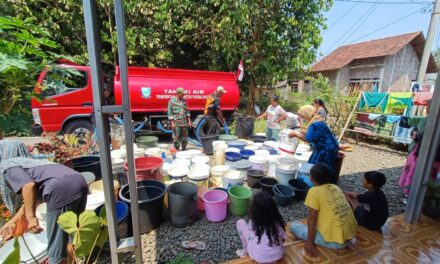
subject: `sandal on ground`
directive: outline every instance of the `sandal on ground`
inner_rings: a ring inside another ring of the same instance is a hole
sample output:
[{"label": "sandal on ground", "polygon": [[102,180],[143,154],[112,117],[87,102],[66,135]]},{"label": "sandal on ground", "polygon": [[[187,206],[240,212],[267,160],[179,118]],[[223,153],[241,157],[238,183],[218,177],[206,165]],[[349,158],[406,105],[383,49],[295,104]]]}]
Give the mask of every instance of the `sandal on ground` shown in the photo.
[{"label": "sandal on ground", "polygon": [[247,252],[243,249],[240,249],[236,250],[237,257],[238,256],[241,258],[243,258],[247,256]]},{"label": "sandal on ground", "polygon": [[200,241],[183,241],[181,244],[183,248],[190,249],[205,250],[206,248],[206,244],[204,242]]}]

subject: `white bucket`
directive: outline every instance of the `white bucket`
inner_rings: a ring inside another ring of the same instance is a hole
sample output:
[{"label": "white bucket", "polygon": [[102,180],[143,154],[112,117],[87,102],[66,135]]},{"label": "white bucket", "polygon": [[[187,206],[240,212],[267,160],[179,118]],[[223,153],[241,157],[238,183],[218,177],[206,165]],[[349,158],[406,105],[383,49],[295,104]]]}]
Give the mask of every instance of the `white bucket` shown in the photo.
[{"label": "white bucket", "polygon": [[222,179],[223,187],[224,188],[228,188],[232,186],[238,185],[242,185],[244,180],[243,176],[241,172],[236,170],[230,170],[226,172],[225,172]]},{"label": "white bucket", "polygon": [[[126,152],[125,148],[124,149],[120,149],[114,150],[111,151],[111,159],[125,159],[126,157]],[[125,147],[125,145],[123,146]]]},{"label": "white bucket", "polygon": [[244,149],[246,150],[250,150],[255,151],[259,149],[259,147],[255,145],[251,145],[249,146],[245,146]]},{"label": "white bucket", "polygon": [[256,150],[255,152],[255,156],[261,156],[266,157],[270,155],[270,152],[268,150],[262,149],[260,150]]},{"label": "white bucket", "polygon": [[188,167],[182,166],[173,166],[168,170],[168,174],[170,177],[171,178],[176,179],[174,178],[182,179],[188,175],[189,171]]},{"label": "white bucket", "polygon": [[[38,234],[26,233],[23,236],[32,254],[32,256],[24,243],[22,238],[18,239],[19,243],[20,253],[20,263],[29,264],[36,264],[32,257],[33,256],[34,256],[38,263],[45,263],[47,260],[47,248],[48,244],[47,237],[47,233],[44,231]],[[10,240],[4,245],[0,248],[0,263],[6,263],[6,258],[13,252],[14,248],[14,240]]]},{"label": "white bucket", "polygon": [[191,155],[191,157],[197,156],[202,154],[202,150],[196,149],[190,149],[186,151]]},{"label": "white bucket", "polygon": [[[267,172],[268,169],[267,164],[267,156],[262,156],[254,155],[249,157],[249,161],[251,162],[251,168],[249,169],[256,170],[260,170],[266,172]],[[270,156],[269,154],[268,156]]]},{"label": "white bucket", "polygon": [[206,171],[206,172],[209,176],[210,170],[211,167],[207,164],[193,164],[192,166],[191,164],[190,171],[200,170],[205,171]]},{"label": "white bucket", "polygon": [[223,151],[214,151],[213,161],[213,165],[223,165],[225,162],[225,152]]},{"label": "white bucket", "polygon": [[211,166],[210,172],[212,177],[223,177],[223,176],[227,170],[228,171],[230,168],[228,166],[224,165],[217,165],[212,167]]},{"label": "white bucket", "polygon": [[232,148],[228,148],[225,150],[225,154],[227,152],[231,152],[240,153],[240,149],[231,147]]},{"label": "white bucket", "polygon": [[191,164],[191,161],[189,159],[185,159],[177,158],[176,159],[172,161],[172,165],[177,167],[184,167],[189,168]]},{"label": "white bucket", "polygon": [[271,155],[267,157],[268,159],[268,169],[267,176],[270,177],[275,177],[276,174],[275,173],[276,171],[277,161],[279,157],[278,155]]},{"label": "white bucket", "polygon": [[188,173],[188,177],[190,180],[197,181],[205,180],[209,178],[209,169],[207,170],[203,169],[199,167],[196,167]]},{"label": "white bucket", "polygon": [[208,164],[210,160],[210,158],[208,156],[204,155],[199,155],[201,156],[196,156],[191,159],[192,163],[195,164]]},{"label": "white bucket", "polygon": [[36,210],[36,216],[38,220],[40,227],[44,229],[42,230],[46,230],[47,211],[47,204],[45,203],[43,203],[39,205]]},{"label": "white bucket", "polygon": [[176,158],[179,159],[186,159],[191,160],[192,156],[193,158],[193,153],[192,155],[189,151],[178,151],[176,154]]},{"label": "white bucket", "polygon": [[124,170],[124,166],[125,160],[123,159],[112,159],[112,170],[114,174],[116,174],[120,172],[123,172]]},{"label": "white bucket", "polygon": [[264,145],[265,146],[276,149],[279,147],[279,143],[274,141],[266,141],[263,143]]},{"label": "white bucket", "polygon": [[89,186],[92,182],[94,182],[96,178],[93,172],[81,172],[80,174],[83,176],[86,181],[86,182]]},{"label": "white bucket", "polygon": [[87,199],[86,210],[89,210],[94,211],[96,208],[105,203],[104,191],[95,191],[87,196]]},{"label": "white bucket", "polygon": [[147,148],[144,153],[146,157],[161,157],[161,155],[163,151],[164,150],[158,147],[150,147],[152,148]]}]

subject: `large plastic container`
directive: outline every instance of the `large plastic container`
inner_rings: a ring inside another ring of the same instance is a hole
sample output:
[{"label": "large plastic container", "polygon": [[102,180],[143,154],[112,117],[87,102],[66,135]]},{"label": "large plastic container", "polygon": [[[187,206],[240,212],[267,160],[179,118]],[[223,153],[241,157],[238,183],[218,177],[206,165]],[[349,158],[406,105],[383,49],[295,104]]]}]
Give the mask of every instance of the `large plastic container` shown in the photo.
[{"label": "large plastic container", "polygon": [[213,155],[213,147],[212,143],[217,140],[219,139],[219,135],[202,135],[204,136],[200,136],[200,138],[204,152],[207,155]]},{"label": "large plastic container", "polygon": [[252,196],[252,191],[248,188],[240,186],[234,186],[230,188],[229,187],[228,191],[230,202],[229,206],[229,210],[232,214],[240,216],[245,215],[247,212],[250,200]]},{"label": "large plastic container", "polygon": [[209,221],[214,222],[218,222],[222,221],[226,218],[227,214],[228,196],[228,194],[223,191],[219,190],[212,190],[207,192],[202,196],[202,197],[204,204],[206,216]]},{"label": "large plastic container", "polygon": [[281,163],[280,165],[279,163],[276,169],[276,178],[280,184],[287,185],[288,185],[289,180],[294,179],[296,175],[297,171],[297,168],[295,164],[291,164]]},{"label": "large plastic container", "polygon": [[[115,206],[116,215],[117,221],[119,238],[126,238],[128,234],[128,220],[127,222],[129,211],[128,205],[124,202],[120,201],[116,201]],[[102,205],[95,209],[95,214],[99,216],[101,212],[101,210],[106,210],[103,203],[103,205]]]},{"label": "large plastic container", "polygon": [[244,150],[244,147],[247,145],[246,142],[240,141],[231,141],[227,143],[228,145],[228,147],[233,148],[237,148],[241,150]]},{"label": "large plastic container", "polygon": [[293,179],[289,181],[289,186],[292,187],[295,192],[295,199],[302,200],[306,197],[307,192],[309,188],[309,186],[304,182],[298,179]]},{"label": "large plastic container", "polygon": [[258,170],[262,171],[267,172],[268,167],[267,166],[267,157],[254,155],[249,157],[249,161],[251,162],[251,169],[254,170]]},{"label": "large plastic container", "polygon": [[277,163],[279,156],[277,155],[271,155],[267,157],[268,168],[267,175],[269,177],[275,177],[276,175],[276,168],[278,164],[278,161]]},{"label": "large plastic container", "polygon": [[287,206],[293,199],[295,195],[295,194],[294,190],[290,187],[285,185],[279,184],[277,184],[273,186],[274,197],[273,195],[273,197],[276,203],[281,206]]},{"label": "large plastic container", "polygon": [[[143,180],[137,182],[138,199],[139,213],[140,229],[141,233],[146,233],[151,231],[157,228],[162,224],[164,219],[163,217],[164,199],[166,191],[166,186],[162,183],[158,181],[154,180]],[[129,207],[131,203],[130,198],[129,186],[128,184],[121,187],[119,195],[121,200],[125,202]]]},{"label": "large plastic container", "polygon": [[222,185],[222,178],[225,172],[229,170],[230,169],[228,166],[224,165],[218,165],[211,167],[210,174],[211,172],[211,179],[210,177],[211,185],[214,187],[221,187]]},{"label": "large plastic container", "polygon": [[244,178],[241,172],[236,170],[228,170],[228,171],[224,173],[222,180],[223,186],[223,188],[229,188],[233,186],[240,185],[240,186],[243,184]]},{"label": "large plastic container", "polygon": [[234,135],[230,135],[223,134],[219,135],[219,140],[227,142],[231,141],[239,139],[238,138],[238,137]]},{"label": "large plastic container", "polygon": [[248,170],[247,173],[247,185],[251,188],[258,188],[260,187],[259,183],[260,179],[264,177],[264,172],[259,170]]},{"label": "large plastic container", "polygon": [[[34,257],[38,264],[48,263],[47,260],[47,248],[48,242],[47,237],[47,233],[44,231],[38,234],[26,233],[23,236],[31,252],[30,253],[25,244],[22,238],[18,239],[19,244],[20,256],[20,264],[36,264],[32,256]],[[0,263],[7,263],[6,258],[13,252],[14,248],[14,239],[12,239],[4,244],[0,249]]]},{"label": "large plastic container", "polygon": [[233,168],[234,163],[239,160],[241,159],[241,157],[240,153],[232,152],[226,152],[225,155],[226,160],[225,163],[227,165],[231,168]]},{"label": "large plastic container", "polygon": [[244,159],[234,162],[233,166],[234,167],[232,168],[240,172],[244,180],[247,180],[247,172],[249,169],[251,165],[250,161],[246,160],[247,159]]},{"label": "large plastic container", "polygon": [[100,163],[100,158],[97,156],[88,156],[86,157],[81,157],[72,159],[72,168],[75,170],[79,172],[90,172],[94,173],[95,177],[96,180],[100,180],[102,177]]},{"label": "large plastic container", "polygon": [[[164,162],[161,158],[155,157],[137,157],[139,158],[135,158],[135,162],[136,176],[137,180],[143,180],[150,179],[157,180],[162,182],[163,180],[163,175],[162,166]],[[124,166],[124,167],[127,171],[128,167],[127,162]]]},{"label": "large plastic container", "polygon": [[175,227],[185,227],[193,224],[197,220],[198,216],[198,208],[197,204],[198,200],[197,193],[198,190],[196,185],[192,183],[186,182],[178,182],[174,183],[168,187],[168,206],[170,218],[171,225]]},{"label": "large plastic container", "polygon": [[279,183],[278,182],[276,179],[272,178],[261,178],[259,182],[259,183],[261,187],[262,191],[268,192],[272,197],[273,195],[273,186]]}]

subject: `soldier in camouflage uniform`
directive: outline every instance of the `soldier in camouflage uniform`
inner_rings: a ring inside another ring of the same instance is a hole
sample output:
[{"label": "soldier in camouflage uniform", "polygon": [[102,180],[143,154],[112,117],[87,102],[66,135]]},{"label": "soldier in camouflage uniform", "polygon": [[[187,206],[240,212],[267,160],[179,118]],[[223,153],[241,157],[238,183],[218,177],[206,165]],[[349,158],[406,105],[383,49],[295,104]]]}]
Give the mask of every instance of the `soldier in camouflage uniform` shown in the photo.
[{"label": "soldier in camouflage uniform", "polygon": [[178,151],[181,144],[183,150],[185,150],[188,142],[188,137],[189,129],[191,126],[190,112],[187,109],[187,104],[184,95],[185,92],[183,88],[179,87],[176,91],[177,95],[169,100],[168,105],[168,118],[170,121],[173,132],[174,146]]}]

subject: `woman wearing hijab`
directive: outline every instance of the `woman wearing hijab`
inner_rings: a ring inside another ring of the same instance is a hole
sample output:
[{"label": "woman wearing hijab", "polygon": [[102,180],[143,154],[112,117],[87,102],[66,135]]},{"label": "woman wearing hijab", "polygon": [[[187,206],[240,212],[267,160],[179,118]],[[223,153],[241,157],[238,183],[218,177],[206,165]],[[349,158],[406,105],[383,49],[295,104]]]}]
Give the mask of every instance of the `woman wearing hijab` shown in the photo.
[{"label": "woman wearing hijab", "polygon": [[[2,199],[14,217],[0,229],[0,234],[4,240],[11,239],[13,225],[21,218],[26,218],[28,223],[27,232],[38,233],[42,231],[36,217],[37,199],[47,203],[47,217],[46,224],[48,243],[47,253],[49,258],[49,264],[67,263],[67,254],[68,234],[58,227],[57,221],[59,216],[66,211],[72,211],[79,214],[85,210],[88,188],[87,184],[81,174],[63,165],[54,163],[47,160],[42,160],[32,159],[24,144],[20,141],[4,140],[0,140],[0,186]],[[22,200],[24,204],[20,207]]]},{"label": "woman wearing hijab", "polygon": [[309,142],[313,152],[308,162],[312,164],[323,163],[327,165],[333,174],[335,167],[335,163],[339,148],[338,142],[326,123],[324,118],[317,114],[314,106],[307,105],[300,108],[298,112],[299,117],[309,123],[305,131],[292,131],[289,135],[289,137],[296,137],[303,141]]}]

